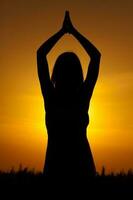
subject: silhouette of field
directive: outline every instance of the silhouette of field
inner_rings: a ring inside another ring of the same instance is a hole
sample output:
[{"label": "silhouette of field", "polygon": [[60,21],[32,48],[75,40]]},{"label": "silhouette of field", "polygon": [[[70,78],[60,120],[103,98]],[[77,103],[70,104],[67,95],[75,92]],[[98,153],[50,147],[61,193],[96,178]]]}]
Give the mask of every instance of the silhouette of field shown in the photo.
[{"label": "silhouette of field", "polygon": [[13,197],[19,195],[23,196],[24,198],[29,196],[30,198],[35,197],[36,194],[39,200],[40,199],[46,199],[45,197],[49,197],[54,195],[54,197],[61,196],[64,200],[63,196],[68,197],[72,196],[79,197],[79,195],[82,195],[82,199],[94,199],[94,197],[107,199],[111,197],[111,198],[116,199],[116,198],[121,199],[132,199],[133,197],[133,171],[131,170],[130,169],[127,173],[121,172],[116,174],[112,173],[106,175],[104,168],[101,173],[102,174],[97,174],[95,178],[86,181],[82,180],[70,180],[59,182],[59,180],[46,180],[42,173],[41,172],[35,173],[34,170],[30,171],[26,168],[22,169],[19,169],[16,173],[13,169],[9,172],[0,172],[0,190],[1,190],[0,194],[2,195],[2,192],[5,196],[10,195],[8,196]]}]

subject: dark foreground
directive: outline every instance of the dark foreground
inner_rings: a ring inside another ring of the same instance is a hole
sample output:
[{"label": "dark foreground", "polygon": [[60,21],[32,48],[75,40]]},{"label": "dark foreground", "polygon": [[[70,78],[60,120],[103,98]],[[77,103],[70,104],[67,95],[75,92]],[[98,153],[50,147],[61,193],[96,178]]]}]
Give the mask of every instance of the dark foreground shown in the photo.
[{"label": "dark foreground", "polygon": [[31,198],[40,199],[53,199],[57,198],[66,199],[64,198],[70,199],[74,197],[73,199],[87,199],[133,199],[133,174],[132,170],[127,173],[112,174],[106,175],[103,172],[100,176],[98,173],[95,178],[87,180],[83,180],[76,179],[78,180],[67,179],[66,182],[63,178],[54,180],[46,180],[42,173],[34,173],[33,171],[29,171],[25,168],[26,169],[20,170],[17,172],[12,171],[7,173],[0,172],[0,194],[5,200],[7,196],[11,198],[13,197],[17,199],[33,199]]}]

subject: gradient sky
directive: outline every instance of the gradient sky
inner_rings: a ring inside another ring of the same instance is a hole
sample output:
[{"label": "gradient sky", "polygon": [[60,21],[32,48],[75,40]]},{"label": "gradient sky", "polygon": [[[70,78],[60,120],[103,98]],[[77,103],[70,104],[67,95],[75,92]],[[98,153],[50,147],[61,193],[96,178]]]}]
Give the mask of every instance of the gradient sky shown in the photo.
[{"label": "gradient sky", "polygon": [[[0,170],[8,170],[12,167],[18,168],[20,164],[40,171],[43,167],[45,156],[47,141],[47,137],[46,128],[44,122],[44,107],[37,75],[36,56],[36,51],[43,41],[60,29],[62,24],[65,10],[69,10],[73,23],[77,29],[95,44],[102,54],[99,78],[91,101],[89,113],[90,117],[90,123],[87,131],[89,140],[95,160],[97,171],[101,171],[103,164],[108,171],[128,170],[129,168],[133,168],[133,77],[133,0],[119,0],[115,1],[109,0],[76,0],[52,0],[25,0],[21,1],[15,0],[2,0],[0,8],[0,36],[1,40],[0,51],[0,143]],[[80,58],[85,76],[89,59],[85,51],[72,36],[65,35],[48,56],[48,60],[51,74],[55,60],[60,53],[67,50],[76,52]]]}]

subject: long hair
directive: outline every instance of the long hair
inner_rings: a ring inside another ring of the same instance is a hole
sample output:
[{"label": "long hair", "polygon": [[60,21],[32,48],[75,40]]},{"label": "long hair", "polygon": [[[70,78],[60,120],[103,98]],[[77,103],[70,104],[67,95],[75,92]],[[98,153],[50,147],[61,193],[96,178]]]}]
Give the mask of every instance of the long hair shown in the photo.
[{"label": "long hair", "polygon": [[70,91],[75,90],[79,88],[83,82],[83,74],[81,64],[79,59],[75,53],[71,52],[66,52],[62,54],[57,58],[57,59],[54,66],[51,80],[55,88],[60,90],[61,91],[65,90],[64,91],[68,90]]}]

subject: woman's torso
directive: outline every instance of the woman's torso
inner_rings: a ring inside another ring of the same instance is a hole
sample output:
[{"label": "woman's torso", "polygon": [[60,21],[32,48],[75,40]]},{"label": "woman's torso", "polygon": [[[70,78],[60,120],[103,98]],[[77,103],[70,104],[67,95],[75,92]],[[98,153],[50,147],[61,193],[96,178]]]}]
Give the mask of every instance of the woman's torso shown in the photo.
[{"label": "woman's torso", "polygon": [[76,95],[72,94],[71,98],[63,95],[63,97],[54,91],[52,91],[45,105],[46,113],[46,123],[48,135],[48,142],[46,158],[45,166],[44,170],[46,174],[54,175],[59,173],[60,174],[64,174],[64,171],[67,171],[69,175],[76,174],[86,175],[88,173],[92,174],[95,169],[91,152],[89,144],[87,140],[86,133],[86,129],[89,122],[88,110],[89,106],[89,101],[85,101],[84,94],[81,92],[76,93]]},{"label": "woman's torso", "polygon": [[46,112],[46,124],[48,132],[48,137],[56,139],[62,138],[71,139],[80,137],[81,139],[86,137],[86,129],[89,123],[89,118],[88,114],[89,102],[85,100],[83,92],[79,90],[79,91],[74,93],[70,95],[65,94],[61,95],[54,89],[49,96],[49,97],[48,101],[45,106]]}]

